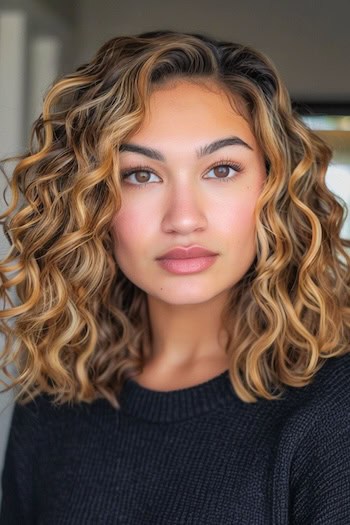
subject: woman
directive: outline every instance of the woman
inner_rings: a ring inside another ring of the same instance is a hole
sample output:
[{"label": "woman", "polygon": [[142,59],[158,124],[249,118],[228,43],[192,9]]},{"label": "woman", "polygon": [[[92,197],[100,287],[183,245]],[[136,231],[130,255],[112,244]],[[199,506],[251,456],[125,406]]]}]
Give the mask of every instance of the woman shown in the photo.
[{"label": "woman", "polygon": [[[1,265],[2,294],[15,283],[22,305],[2,311],[1,319],[17,317],[11,330],[2,322],[6,340],[2,366],[17,393],[2,477],[1,524],[226,524],[341,524],[350,523],[350,376],[349,241],[339,238],[345,211],[324,183],[332,152],[295,114],[285,87],[270,60],[252,48],[196,34],[160,31],[112,39],[100,49],[94,59],[56,82],[45,97],[42,116],[36,121],[31,149],[18,162],[11,183],[15,201],[3,217],[15,211],[19,188],[27,201],[6,226],[14,248]],[[7,369],[12,362],[17,367],[17,378]],[[5,278],[16,267],[19,277]]]}]

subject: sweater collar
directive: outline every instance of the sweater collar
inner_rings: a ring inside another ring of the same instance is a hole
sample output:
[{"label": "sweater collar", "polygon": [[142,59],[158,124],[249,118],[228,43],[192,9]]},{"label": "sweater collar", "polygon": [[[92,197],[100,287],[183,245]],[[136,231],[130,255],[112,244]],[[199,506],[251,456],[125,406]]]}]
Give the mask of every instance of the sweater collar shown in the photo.
[{"label": "sweater collar", "polygon": [[185,420],[223,406],[231,402],[236,396],[231,383],[228,369],[218,375],[202,383],[186,388],[168,391],[162,391],[152,390],[140,385],[132,378],[128,378],[124,384],[120,396],[120,405],[122,412],[140,419],[156,422],[171,422]]}]

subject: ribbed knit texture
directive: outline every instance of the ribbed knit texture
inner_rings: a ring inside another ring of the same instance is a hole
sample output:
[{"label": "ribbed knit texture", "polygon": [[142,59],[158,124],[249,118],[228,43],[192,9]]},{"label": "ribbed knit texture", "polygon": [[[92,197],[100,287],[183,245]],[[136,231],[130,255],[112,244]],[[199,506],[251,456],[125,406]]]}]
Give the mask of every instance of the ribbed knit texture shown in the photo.
[{"label": "ribbed knit texture", "polygon": [[148,389],[129,379],[123,389],[120,411],[113,409],[106,400],[98,400],[91,404],[54,406],[45,394],[24,406],[16,405],[13,414],[2,477],[3,496],[0,514],[0,525],[107,525],[111,524],[146,525],[233,525],[350,525],[350,355],[328,360],[310,385],[302,388],[288,388],[282,400],[272,401],[260,399],[254,404],[243,403],[234,392],[227,371],[204,383],[180,390],[161,392]]}]

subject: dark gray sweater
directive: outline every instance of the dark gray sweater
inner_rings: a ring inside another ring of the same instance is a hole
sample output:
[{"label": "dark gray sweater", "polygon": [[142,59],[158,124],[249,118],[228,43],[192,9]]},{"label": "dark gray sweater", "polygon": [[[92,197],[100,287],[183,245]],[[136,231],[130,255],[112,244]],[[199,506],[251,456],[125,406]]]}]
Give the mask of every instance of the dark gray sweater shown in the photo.
[{"label": "dark gray sweater", "polygon": [[287,388],[283,400],[275,401],[260,400],[254,404],[243,403],[234,393],[227,372],[197,386],[169,392],[158,392],[142,387],[130,379],[123,388],[122,411],[116,411],[104,400],[82,405],[54,407],[47,396],[43,395],[24,407],[15,405],[2,477],[3,497],[0,515],[0,525],[107,525],[111,524],[146,525],[223,525],[227,524],[248,525],[350,525],[350,355],[328,360],[311,384],[302,388]]}]

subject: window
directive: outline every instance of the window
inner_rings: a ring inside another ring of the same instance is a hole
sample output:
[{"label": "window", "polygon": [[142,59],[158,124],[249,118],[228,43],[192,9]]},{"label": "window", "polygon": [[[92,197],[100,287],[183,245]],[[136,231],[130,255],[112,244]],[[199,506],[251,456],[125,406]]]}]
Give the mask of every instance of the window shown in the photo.
[{"label": "window", "polygon": [[349,214],[343,225],[341,236],[350,240],[350,108],[344,105],[343,108],[334,107],[336,114],[331,114],[333,108],[319,108],[311,109],[312,113],[311,115],[299,110],[304,122],[329,144],[333,151],[333,158],[326,174],[326,182],[328,187],[334,194],[342,199],[349,210]]}]

